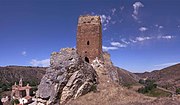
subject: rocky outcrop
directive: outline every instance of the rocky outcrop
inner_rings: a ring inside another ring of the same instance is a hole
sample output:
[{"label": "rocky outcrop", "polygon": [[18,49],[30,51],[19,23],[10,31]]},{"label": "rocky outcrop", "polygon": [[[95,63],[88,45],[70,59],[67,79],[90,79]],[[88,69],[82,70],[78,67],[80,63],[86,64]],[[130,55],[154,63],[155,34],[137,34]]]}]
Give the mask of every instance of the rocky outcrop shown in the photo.
[{"label": "rocky outcrop", "polygon": [[94,85],[95,87],[97,83],[97,76],[96,72],[90,64],[82,60],[76,52],[76,50],[72,48],[64,48],[59,52],[55,52],[51,54],[50,65],[51,66],[47,69],[46,73],[41,80],[39,87],[38,85],[38,90],[36,96],[38,98],[37,101],[38,103],[42,103],[50,105],[55,105],[64,104],[68,101],[72,99],[74,99],[80,96],[85,94],[93,89]]},{"label": "rocky outcrop", "polygon": [[111,79],[115,82],[121,85],[134,84],[138,82],[140,78],[136,75],[128,71],[115,66],[113,64],[110,57],[110,56],[111,55],[106,52],[104,52],[103,55],[103,61],[104,69]]}]

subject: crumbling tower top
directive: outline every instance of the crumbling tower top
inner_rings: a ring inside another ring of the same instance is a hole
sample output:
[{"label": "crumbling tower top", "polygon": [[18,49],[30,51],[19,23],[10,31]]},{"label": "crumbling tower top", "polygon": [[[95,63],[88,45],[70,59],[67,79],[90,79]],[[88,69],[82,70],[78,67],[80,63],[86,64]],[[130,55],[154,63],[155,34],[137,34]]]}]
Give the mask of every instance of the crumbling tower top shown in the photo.
[{"label": "crumbling tower top", "polygon": [[102,49],[102,32],[101,21],[100,16],[92,16],[88,15],[86,16],[80,16],[78,21],[77,38],[77,43],[76,48],[77,46],[77,52],[85,61],[90,62],[96,58],[96,57],[100,58],[101,57]]},{"label": "crumbling tower top", "polygon": [[78,25],[85,24],[90,24],[101,25],[101,21],[100,16],[92,16],[89,15],[85,16],[80,16],[78,21]]}]

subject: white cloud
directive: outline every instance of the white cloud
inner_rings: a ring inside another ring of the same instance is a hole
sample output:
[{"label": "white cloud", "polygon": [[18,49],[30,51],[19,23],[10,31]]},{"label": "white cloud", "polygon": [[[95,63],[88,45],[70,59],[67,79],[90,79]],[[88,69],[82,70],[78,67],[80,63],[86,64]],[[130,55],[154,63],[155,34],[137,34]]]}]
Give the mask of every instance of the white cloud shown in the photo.
[{"label": "white cloud", "polygon": [[113,21],[110,23],[115,24],[116,24],[116,21]]},{"label": "white cloud", "polygon": [[136,15],[132,14],[132,17],[136,20],[138,20],[138,17]]},{"label": "white cloud", "polygon": [[142,32],[143,32],[149,29],[145,27],[141,27],[138,29]]},{"label": "white cloud", "polygon": [[161,25],[156,24],[155,27],[159,28],[160,29],[165,28]]},{"label": "white cloud", "polygon": [[115,47],[127,47],[127,45],[126,44],[122,44],[118,42],[111,42],[111,45]]},{"label": "white cloud", "polygon": [[180,62],[173,62],[169,63],[165,63],[156,65],[154,66],[169,66],[174,65],[180,63]]},{"label": "white cloud", "polygon": [[161,39],[170,39],[174,38],[174,36],[168,35],[164,36],[159,36],[156,38]]},{"label": "white cloud", "polygon": [[155,65],[154,66],[159,69],[160,69],[174,65],[180,63],[180,62],[169,62],[171,63],[166,63]]},{"label": "white cloud", "polygon": [[124,6],[121,6],[120,9],[122,12],[124,10]]},{"label": "white cloud", "polygon": [[174,37],[172,36],[162,36],[162,38],[167,39],[172,39]]},{"label": "white cloud", "polygon": [[118,47],[114,47],[110,46],[111,47],[103,46],[102,45],[103,51],[116,50],[118,49]]},{"label": "white cloud", "polygon": [[107,16],[104,14],[99,16],[101,17],[101,22],[103,25],[103,30],[107,30],[107,28],[111,20],[111,16]]},{"label": "white cloud", "polygon": [[39,60],[33,59],[30,61],[30,64],[33,66],[48,67],[50,64],[50,59]]},{"label": "white cloud", "polygon": [[21,54],[24,56],[26,56],[27,52],[26,51],[22,51]]},{"label": "white cloud", "polygon": [[131,43],[124,38],[122,38],[121,41],[126,44],[130,44]]},{"label": "white cloud", "polygon": [[138,41],[136,40],[130,39],[129,38],[130,42],[135,43]]},{"label": "white cloud", "polygon": [[116,8],[113,8],[112,11],[112,15],[114,15],[116,11]]},{"label": "white cloud", "polygon": [[101,23],[104,23],[106,20],[106,16],[104,15],[99,16],[101,17]]},{"label": "white cloud", "polygon": [[159,29],[162,29],[163,27],[164,26],[159,26]]},{"label": "white cloud", "polygon": [[152,39],[152,37],[136,37],[136,41],[143,41]]},{"label": "white cloud", "polygon": [[134,10],[132,16],[135,20],[138,20],[138,15],[139,9],[140,7],[144,7],[144,5],[140,2],[135,2],[133,5]]}]

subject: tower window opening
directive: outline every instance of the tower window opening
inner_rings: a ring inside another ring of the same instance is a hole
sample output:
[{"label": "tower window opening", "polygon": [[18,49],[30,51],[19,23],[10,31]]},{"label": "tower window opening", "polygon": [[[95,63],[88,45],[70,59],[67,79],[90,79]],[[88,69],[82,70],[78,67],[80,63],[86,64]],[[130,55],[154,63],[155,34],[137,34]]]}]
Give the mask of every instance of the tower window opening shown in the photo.
[{"label": "tower window opening", "polygon": [[87,45],[89,45],[89,41],[87,41]]}]

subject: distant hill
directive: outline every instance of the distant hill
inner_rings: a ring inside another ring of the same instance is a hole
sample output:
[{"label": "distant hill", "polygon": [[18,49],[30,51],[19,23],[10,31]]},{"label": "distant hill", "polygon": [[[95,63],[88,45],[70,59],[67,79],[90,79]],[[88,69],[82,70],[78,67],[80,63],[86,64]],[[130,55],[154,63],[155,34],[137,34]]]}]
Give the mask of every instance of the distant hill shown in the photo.
[{"label": "distant hill", "polygon": [[116,67],[120,80],[120,84],[121,83],[124,85],[130,85],[138,83],[138,82],[140,78],[136,75],[128,71],[118,67]]},{"label": "distant hill", "polygon": [[0,83],[14,83],[15,81],[19,81],[20,77],[21,78],[24,80],[22,81],[34,81],[39,83],[42,77],[45,73],[45,69],[47,69],[43,67],[39,67],[23,66],[7,66],[5,67],[0,67]]},{"label": "distant hill", "polygon": [[134,73],[137,75],[142,78],[144,78],[149,77],[147,78],[151,79],[155,80],[158,85],[164,88],[175,91],[177,89],[175,88],[180,88],[180,63],[160,70],[156,70],[151,72],[139,73]]}]

